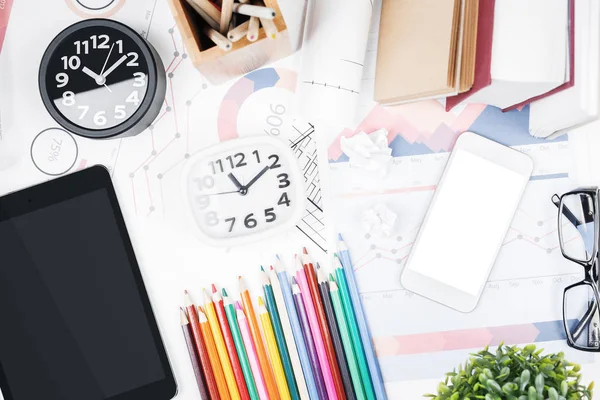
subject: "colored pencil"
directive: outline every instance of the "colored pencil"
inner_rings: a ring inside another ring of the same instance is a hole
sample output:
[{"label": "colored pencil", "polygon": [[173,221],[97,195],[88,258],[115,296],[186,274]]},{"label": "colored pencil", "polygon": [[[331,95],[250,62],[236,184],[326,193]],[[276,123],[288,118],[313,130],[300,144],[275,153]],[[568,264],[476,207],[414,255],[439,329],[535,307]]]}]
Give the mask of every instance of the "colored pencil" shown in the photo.
[{"label": "colored pencil", "polygon": [[203,290],[205,311],[217,350],[229,392],[232,400],[240,400],[240,396],[232,366],[229,357],[227,349],[217,316],[216,314],[215,305],[205,290]]},{"label": "colored pencil", "polygon": [[208,26],[203,26],[203,33],[217,46],[222,50],[227,51],[231,50],[232,46],[231,41],[221,34],[219,31]]},{"label": "colored pencil", "polygon": [[300,360],[295,339],[293,333],[289,314],[287,311],[282,289],[276,271],[272,265],[268,273],[271,284],[272,293],[275,301],[276,310],[280,318],[280,322],[284,338],[284,343],[288,352],[290,360],[292,372],[296,386],[298,398],[302,400],[309,400],[309,395]]},{"label": "colored pencil", "polygon": [[331,336],[340,372],[346,395],[349,400],[356,400],[356,397],[348,364],[344,351],[343,345],[335,317],[335,314],[331,300],[330,291],[327,279],[324,274],[318,263],[316,264],[317,276],[323,306],[327,320],[326,320]]},{"label": "colored pencil", "polygon": [[217,349],[209,322],[204,312],[200,306],[198,306],[198,317],[203,336],[210,362],[215,378],[218,389],[219,397],[220,400],[227,400],[231,399],[229,391]]},{"label": "colored pencil", "polygon": [[261,267],[261,274],[263,289],[265,296],[264,297],[266,308],[270,316],[276,341],[284,372],[291,399],[296,400],[301,399],[298,390],[290,356],[286,342],[285,334],[283,330],[281,318],[278,311],[274,293],[269,277],[263,267]]},{"label": "colored pencil", "polygon": [[336,356],[332,338],[328,325],[326,315],[321,297],[320,296],[317,278],[314,266],[310,260],[306,248],[303,251],[302,260],[309,290],[312,297],[318,324],[322,334],[325,350],[327,354],[327,359],[329,363],[335,387],[336,393],[339,399],[346,399],[346,396],[338,362]]},{"label": "colored pencil", "polygon": [[[195,0],[186,0],[187,2],[206,23],[212,28],[217,30],[221,27],[218,21],[220,20],[220,13],[216,7],[212,6],[208,7],[205,9],[200,5],[203,1],[196,2]],[[203,0],[207,3],[210,2],[207,0]],[[217,19],[213,18],[217,16]]]},{"label": "colored pencil", "polygon": [[234,0],[223,0],[221,9],[220,22],[220,33],[225,35],[229,28],[232,18],[233,11],[232,10]]},{"label": "colored pencil", "polygon": [[192,331],[194,342],[203,372],[205,382],[211,399],[219,399],[219,393],[216,380],[211,365],[211,361],[206,347],[198,317],[198,314],[195,306],[192,302],[187,289],[184,293],[184,302],[187,313],[187,317],[190,322],[190,327]]},{"label": "colored pencil", "polygon": [[249,4],[244,4],[234,3],[232,7],[233,12],[240,14],[261,18],[270,19],[275,19],[276,13],[274,9],[262,6],[258,6]]},{"label": "colored pencil", "polygon": [[230,30],[227,35],[228,39],[233,42],[236,42],[242,39],[247,34],[249,25],[249,20],[245,22]]},{"label": "colored pencil", "polygon": [[303,298],[300,288],[295,277],[292,277],[292,290],[295,306],[299,319],[300,326],[303,332],[303,335],[314,374],[316,385],[320,400],[328,400],[327,391],[318,356],[317,351],[315,346],[307,316]]},{"label": "colored pencil", "polygon": [[244,312],[242,306],[239,302],[236,302],[236,313],[238,322],[248,357],[259,396],[261,400],[268,400],[270,399],[257,353],[255,344],[253,340],[248,321]]},{"label": "colored pencil", "polygon": [[258,313],[261,323],[270,359],[273,369],[278,390],[282,400],[290,400],[291,398],[286,377],[280,356],[279,351],[272,324],[269,314],[266,308],[262,297],[258,296]]},{"label": "colored pencil", "polygon": [[332,302],[344,349],[350,370],[350,373],[356,396],[358,400],[362,400],[366,399],[363,386],[357,359],[355,354],[349,329],[347,323],[338,287],[334,279],[333,275],[330,274],[330,278],[329,285]]},{"label": "colored pencil", "polygon": [[353,304],[349,292],[345,275],[338,257],[334,253],[334,269],[337,282],[349,328],[355,353],[356,355],[360,371],[365,395],[368,400],[372,400],[376,399],[367,359],[365,353],[357,321],[357,317],[354,312]]},{"label": "colored pencil", "polygon": [[229,356],[240,397],[243,400],[249,400],[250,398],[243,372],[236,349],[236,345],[230,328],[222,297],[217,290],[216,286],[213,283],[212,288],[213,293],[212,298],[215,308],[217,317],[225,343],[226,348]]},{"label": "colored pencil", "polygon": [[278,32],[278,30],[273,20],[262,18],[260,18],[261,25],[263,26],[265,33],[267,37],[268,38],[272,40],[276,39]]},{"label": "colored pencil", "polygon": [[259,400],[259,397],[252,371],[248,358],[247,352],[242,337],[237,319],[236,310],[225,289],[222,289],[223,297],[223,303],[236,349],[241,366],[248,391],[251,400]]},{"label": "colored pencil", "polygon": [[238,278],[240,289],[240,294],[244,308],[245,314],[248,321],[254,342],[256,347],[257,353],[263,374],[266,386],[271,400],[277,400],[280,398],[275,380],[264,345],[260,331],[257,318],[254,310],[250,296],[241,276]]},{"label": "colored pencil", "polygon": [[199,357],[194,340],[191,326],[187,316],[182,307],[180,310],[180,321],[183,333],[193,370],[201,397],[204,399],[210,399],[210,398],[206,383],[203,375]]},{"label": "colored pencil", "polygon": [[308,284],[306,275],[299,258],[296,255],[296,278],[301,291],[309,323],[313,337],[325,383],[327,390],[328,396],[330,400],[338,400],[337,392],[326,349],[312,296]]},{"label": "colored pencil", "polygon": [[198,8],[202,9],[210,18],[217,22],[219,22],[221,18],[221,12],[218,6],[209,0],[188,0],[188,3],[195,5],[195,9]]},{"label": "colored pencil", "polygon": [[352,301],[355,311],[363,345],[369,368],[375,393],[378,400],[386,400],[387,396],[381,371],[375,352],[373,345],[372,338],[364,311],[349,251],[345,243],[341,234],[338,234],[338,250],[342,258],[342,263]]},{"label": "colored pencil", "polygon": [[[275,269],[279,282],[279,289],[285,305],[280,305],[280,299],[275,285],[273,285],[278,308],[283,321],[287,318],[281,310],[286,309],[292,335],[292,339],[288,339],[289,333],[286,333],[286,339],[294,367],[294,371],[296,375],[296,381],[299,388],[301,399],[305,398],[305,389],[308,393],[310,400],[320,400],[319,392],[317,388],[308,353],[307,346],[304,339],[303,333],[295,306],[289,277],[286,271],[283,267],[279,255],[276,260]],[[294,354],[297,354],[301,367],[302,373],[299,373]],[[271,277],[272,285],[275,278]],[[327,395],[324,390],[323,395]],[[284,330],[286,329],[284,322]]]},{"label": "colored pencil", "polygon": [[249,41],[253,42],[257,40],[258,38],[260,23],[260,21],[258,17],[251,17],[249,20],[248,30],[246,36]]}]

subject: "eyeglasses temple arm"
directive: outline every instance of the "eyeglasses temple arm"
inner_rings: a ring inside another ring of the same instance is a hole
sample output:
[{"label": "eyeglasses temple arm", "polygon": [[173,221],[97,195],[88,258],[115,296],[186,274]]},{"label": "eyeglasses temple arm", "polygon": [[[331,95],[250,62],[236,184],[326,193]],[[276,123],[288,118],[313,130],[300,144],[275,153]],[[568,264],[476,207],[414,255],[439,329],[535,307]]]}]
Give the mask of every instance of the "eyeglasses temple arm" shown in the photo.
[{"label": "eyeglasses temple arm", "polygon": [[[576,227],[580,226],[582,224],[566,205],[563,205],[562,212],[569,221]],[[554,205],[560,210],[560,197],[556,194],[554,194],[551,199]]]}]

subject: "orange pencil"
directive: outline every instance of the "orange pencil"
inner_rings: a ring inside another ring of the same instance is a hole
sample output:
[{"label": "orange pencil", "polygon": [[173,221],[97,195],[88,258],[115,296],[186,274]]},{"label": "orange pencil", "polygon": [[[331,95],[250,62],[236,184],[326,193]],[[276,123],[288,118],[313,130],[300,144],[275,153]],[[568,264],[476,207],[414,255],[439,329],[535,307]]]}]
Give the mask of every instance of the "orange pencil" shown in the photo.
[{"label": "orange pencil", "polygon": [[224,302],[215,285],[213,283],[212,288],[213,295],[212,297],[215,307],[217,316],[223,335],[228,354],[232,365],[233,371],[238,388],[240,396],[242,400],[250,400],[249,394],[235,345],[235,344],[228,321],[224,306]]},{"label": "orange pencil", "polygon": [[208,320],[204,312],[200,306],[198,306],[198,313],[199,321],[212,368],[214,374],[221,400],[229,400],[231,399],[223,370],[221,365],[216,346]]},{"label": "orange pencil", "polygon": [[316,273],[313,265],[308,256],[307,248],[303,248],[303,253],[302,261],[307,279],[309,289],[313,299],[318,321],[322,334],[328,361],[331,368],[334,383],[338,399],[346,399],[346,396],[341,375],[334,348],[332,339],[327,322],[326,316],[320,294]]},{"label": "orange pencil", "polygon": [[213,399],[219,399],[219,394],[217,385],[211,365],[210,359],[202,333],[196,309],[191,300],[187,290],[185,292],[185,306],[192,331],[195,345],[197,350],[210,398]]},{"label": "orange pencil", "polygon": [[273,372],[270,365],[262,338],[258,322],[252,303],[250,295],[243,281],[243,277],[239,277],[240,294],[244,308],[249,324],[252,336],[256,346],[257,353],[269,395],[271,400],[279,400],[280,398],[277,388]]}]

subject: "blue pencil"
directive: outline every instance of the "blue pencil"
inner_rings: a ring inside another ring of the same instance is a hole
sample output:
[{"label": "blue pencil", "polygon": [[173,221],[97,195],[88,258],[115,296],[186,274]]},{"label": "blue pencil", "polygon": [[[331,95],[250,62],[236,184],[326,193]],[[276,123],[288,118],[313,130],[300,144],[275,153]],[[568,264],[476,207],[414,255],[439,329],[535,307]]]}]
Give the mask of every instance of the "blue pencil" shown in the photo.
[{"label": "blue pencil", "polygon": [[294,276],[292,279],[292,287],[293,299],[295,304],[303,334],[303,335],[307,348],[315,378],[318,392],[321,400],[327,400],[328,397],[326,388],[315,345],[312,336],[301,292]]},{"label": "blue pencil", "polygon": [[305,341],[298,317],[293,298],[292,290],[288,274],[281,264],[279,256],[277,256],[277,261],[275,265],[275,270],[279,280],[286,308],[292,329],[293,336],[295,340],[296,346],[298,352],[303,373],[309,394],[310,400],[321,400],[318,392]]},{"label": "blue pencil", "polygon": [[271,283],[267,274],[262,265],[261,268],[263,283],[262,283],[265,296],[266,307],[270,315],[275,337],[284,369],[285,375],[292,400],[300,400],[300,397],[294,374],[290,357],[285,340],[285,337],[281,323]]},{"label": "blue pencil", "polygon": [[380,367],[375,354],[369,329],[364,311],[353,268],[349,252],[341,234],[338,234],[338,251],[340,255],[342,264],[350,293],[362,341],[365,354],[369,368],[373,386],[378,400],[386,400],[387,397]]}]

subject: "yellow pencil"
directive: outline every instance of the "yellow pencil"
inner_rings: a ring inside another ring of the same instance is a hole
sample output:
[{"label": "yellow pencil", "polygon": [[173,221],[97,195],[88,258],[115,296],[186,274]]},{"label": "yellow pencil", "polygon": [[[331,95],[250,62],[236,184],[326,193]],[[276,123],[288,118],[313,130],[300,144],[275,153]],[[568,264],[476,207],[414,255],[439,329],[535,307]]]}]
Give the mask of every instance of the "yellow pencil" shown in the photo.
[{"label": "yellow pencil", "polygon": [[276,39],[278,32],[278,30],[273,20],[262,18],[260,18],[260,21],[264,29],[266,36],[270,39]]},{"label": "yellow pencil", "polygon": [[240,400],[240,396],[235,377],[221,330],[216,313],[215,306],[207,292],[203,288],[203,292],[205,307],[205,313],[209,323],[223,370],[230,395],[232,400]]},{"label": "yellow pencil", "polygon": [[269,355],[273,369],[278,390],[282,400],[291,400],[290,394],[279,352],[272,325],[270,318],[262,297],[258,297],[258,312],[261,322]]},{"label": "yellow pencil", "polygon": [[209,355],[210,364],[216,381],[218,393],[220,396],[221,400],[230,400],[230,394],[227,385],[214,340],[211,329],[203,309],[198,305],[198,316],[203,338]]}]

